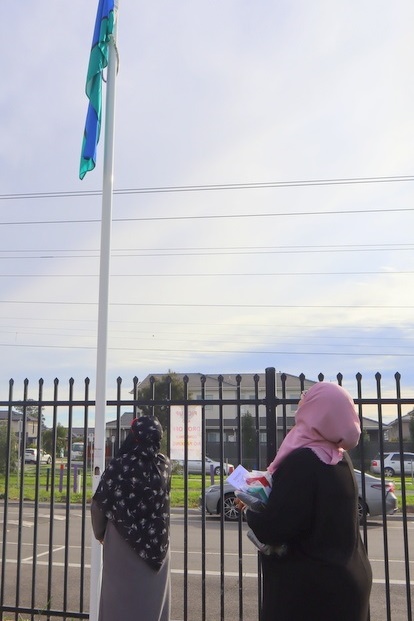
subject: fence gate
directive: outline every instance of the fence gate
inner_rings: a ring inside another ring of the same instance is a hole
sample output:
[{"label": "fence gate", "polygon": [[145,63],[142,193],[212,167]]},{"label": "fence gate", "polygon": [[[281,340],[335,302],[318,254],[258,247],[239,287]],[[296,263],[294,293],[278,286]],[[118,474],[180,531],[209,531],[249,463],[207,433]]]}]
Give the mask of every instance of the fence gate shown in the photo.
[{"label": "fence gate", "polygon": [[[185,441],[183,459],[174,463],[171,521],[172,581],[172,621],[250,621],[260,618],[261,581],[259,557],[246,536],[247,527],[233,507],[234,490],[225,483],[230,468],[240,463],[251,469],[264,470],[294,421],[294,414],[301,392],[315,382],[305,377],[277,373],[270,367],[264,373],[253,375],[211,376],[196,374],[152,377],[139,384],[136,378],[128,399],[121,399],[122,380],[118,379],[114,398],[107,401],[107,461],[111,458],[128,430],[132,418],[141,412],[157,415],[166,427],[165,450],[169,450],[172,435],[169,423],[171,406],[181,406],[186,440],[188,436],[189,413],[195,405],[201,407],[201,450],[210,460],[194,461]],[[89,379],[78,389],[72,380],[63,389],[57,379],[50,391],[39,381],[34,399],[27,380],[18,396],[12,380],[7,395],[0,395],[0,483],[2,528],[0,604],[1,620],[88,619],[90,591],[90,552],[91,534],[89,512],[95,402],[89,398]],[[383,467],[377,477],[379,501],[372,510],[368,473],[371,459],[378,452],[383,459],[389,448],[400,455],[411,451],[410,437],[406,430],[407,413],[413,409],[414,395],[401,396],[401,377],[396,373],[394,387],[383,397],[381,376],[376,374],[374,388],[365,394],[360,374],[345,386],[354,397],[363,430],[360,444],[351,454],[354,465],[360,472],[360,509],[362,514],[375,511],[375,515],[362,515],[361,532],[373,566],[374,580],[370,617],[375,621],[413,621],[411,612],[413,537],[413,516],[414,478],[408,466],[402,477],[394,477],[399,509],[394,515],[388,514],[387,490]],[[27,464],[26,448],[35,446],[35,462]],[[84,447],[82,455],[71,450],[74,439]],[[391,414],[394,419],[392,434],[383,419]],[[335,381],[345,383],[339,374]]]}]

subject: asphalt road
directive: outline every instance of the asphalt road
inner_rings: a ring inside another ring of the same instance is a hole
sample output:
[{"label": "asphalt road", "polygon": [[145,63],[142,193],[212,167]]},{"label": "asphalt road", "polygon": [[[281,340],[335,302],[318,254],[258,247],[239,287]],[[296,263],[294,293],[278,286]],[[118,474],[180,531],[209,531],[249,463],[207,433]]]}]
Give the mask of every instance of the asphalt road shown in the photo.
[{"label": "asphalt road", "polygon": [[[171,518],[172,590],[172,621],[182,621],[187,614],[187,621],[201,621],[205,609],[205,621],[255,621],[258,617],[258,559],[254,548],[244,535],[247,528],[243,523],[241,533],[237,523],[225,523],[221,534],[219,517],[207,516],[204,541],[201,515],[196,511],[189,511],[188,528],[184,528],[184,511],[173,510]],[[37,532],[34,526],[33,508],[29,503],[24,509],[23,521],[19,529],[18,506],[9,507],[6,547],[5,586],[3,591],[4,603],[11,603],[17,600],[23,605],[30,606],[33,601],[39,609],[46,607],[48,599],[48,585],[52,595],[50,603],[52,609],[89,610],[89,581],[91,537],[89,515],[85,516],[85,546],[82,545],[82,513],[77,507],[71,509],[68,520],[64,510],[56,509],[53,524],[52,552],[50,556],[50,517],[47,508],[39,508]],[[407,621],[406,567],[405,563],[401,519],[394,515],[389,519],[385,539],[381,521],[368,522],[368,549],[374,576],[374,582],[371,600],[371,621],[387,621],[387,613],[393,621]],[[412,577],[414,568],[414,518],[410,516],[408,524],[410,562],[409,566]],[[388,574],[390,585],[390,600],[386,600],[384,584]],[[384,562],[384,539],[388,542],[389,554],[388,567]],[[410,593],[412,598],[414,581],[411,577]],[[18,556],[18,541],[21,541],[21,556]],[[3,513],[1,513],[1,527],[3,530]]]}]

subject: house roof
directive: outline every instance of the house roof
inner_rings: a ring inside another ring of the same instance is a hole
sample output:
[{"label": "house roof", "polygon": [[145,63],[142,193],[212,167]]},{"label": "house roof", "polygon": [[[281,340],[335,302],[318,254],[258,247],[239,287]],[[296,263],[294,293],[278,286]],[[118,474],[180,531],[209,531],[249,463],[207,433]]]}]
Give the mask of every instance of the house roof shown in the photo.
[{"label": "house roof", "polygon": [[[72,427],[72,438],[79,438],[84,436],[84,428],[82,427]],[[88,437],[91,433],[93,435],[95,431],[95,427],[88,427],[87,433]]]},{"label": "house roof", "polygon": [[[362,416],[363,423],[363,427],[365,430],[369,430],[378,429],[379,425],[378,421],[369,418],[363,417]],[[389,425],[383,422],[382,427],[386,429]]]},{"label": "house roof", "polygon": [[[401,421],[404,422],[409,422],[410,418],[414,415],[414,410],[411,410],[411,411],[401,417]],[[398,424],[399,418],[396,418],[387,425],[390,426],[390,427],[395,425]]]},{"label": "house roof", "polygon": [[[11,417],[13,422],[14,421],[18,421],[23,419],[23,414],[19,412],[15,411],[12,410]],[[8,419],[8,410],[2,410],[4,411],[0,411],[0,421],[7,421]]]},{"label": "house roof", "polygon": [[[222,387],[227,387],[236,388],[238,385],[237,377],[241,377],[240,384],[241,388],[248,388],[256,386],[254,379],[257,375],[259,379],[259,386],[264,388],[265,380],[265,373],[253,373],[218,374],[186,373],[156,373],[147,375],[140,384],[141,388],[149,385],[151,376],[157,381],[169,375],[175,377],[182,382],[184,377],[188,377],[188,389],[201,388],[201,379],[204,375],[206,379],[206,387],[220,386],[219,377],[222,376]],[[290,379],[298,381],[300,377],[285,373],[288,381]],[[305,381],[307,385],[316,383],[316,381],[306,378]],[[281,381],[281,377],[282,373],[276,372],[278,385]]]},{"label": "house roof", "polygon": [[[126,412],[120,415],[120,428],[122,429],[129,428],[131,425],[134,416],[134,412]],[[110,429],[112,428],[116,428],[117,424],[117,419],[113,420],[106,423],[106,428]]]}]

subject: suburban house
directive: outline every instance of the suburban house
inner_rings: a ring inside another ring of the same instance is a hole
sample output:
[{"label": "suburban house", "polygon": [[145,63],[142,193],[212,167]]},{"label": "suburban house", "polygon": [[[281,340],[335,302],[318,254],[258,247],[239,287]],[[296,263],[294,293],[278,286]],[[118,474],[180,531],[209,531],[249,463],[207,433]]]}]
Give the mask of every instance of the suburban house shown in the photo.
[{"label": "suburban house", "polygon": [[[20,446],[23,446],[23,440],[22,436],[23,428],[23,414],[12,409],[11,416],[11,430],[15,435],[18,441],[20,441]],[[38,424],[37,419],[35,420],[27,418],[25,431],[26,439],[25,445],[28,446],[32,445],[36,446],[37,444]],[[0,425],[6,425],[8,421],[8,411],[6,410],[0,412]]]},{"label": "suburban house", "polygon": [[[251,456],[245,458],[244,463],[251,467],[264,467],[266,459],[266,413],[263,404],[257,407],[251,404],[240,405],[240,422],[238,418],[238,406],[234,404],[224,405],[220,411],[220,406],[209,401],[221,399],[226,400],[236,400],[239,393],[241,399],[254,399],[257,385],[257,397],[262,400],[265,396],[265,374],[224,374],[220,383],[217,375],[203,375],[199,373],[174,373],[174,378],[181,383],[185,375],[188,379],[187,386],[190,399],[202,400],[202,385],[201,378],[205,376],[204,389],[206,432],[206,454],[214,459],[219,459],[221,450],[221,437],[223,433],[224,458],[235,465],[238,457],[238,426],[243,424],[243,419],[249,415],[254,418],[254,424],[257,416],[259,426],[260,464],[255,463],[255,458]],[[294,424],[294,418],[297,407],[296,403],[285,405],[285,412],[279,407],[277,413],[277,446],[281,442],[285,434]],[[369,449],[369,457],[378,450],[379,439],[378,435],[379,431],[378,422],[369,418],[363,417],[363,425],[365,440]],[[299,377],[285,374],[284,395],[287,399],[299,400],[301,391],[301,385]],[[117,419],[106,423],[106,456],[114,456],[117,430]],[[120,418],[120,441],[122,442],[129,430],[133,417],[133,412],[123,412]],[[148,376],[139,384],[138,391],[150,385],[152,377],[157,383],[168,374],[154,374]],[[282,397],[282,382],[281,373],[276,373],[276,396]],[[308,389],[317,382],[312,380],[304,379],[304,390]],[[387,440],[388,427],[384,423],[383,427],[384,439]]]},{"label": "suburban house", "polygon": [[[236,400],[239,393],[240,398],[248,400],[255,399],[257,385],[257,398],[262,400],[265,396],[265,374],[224,374],[220,382],[218,375],[209,374],[204,376],[200,373],[174,373],[174,378],[181,382],[186,375],[188,379],[187,386],[190,399],[202,399],[202,389],[204,385],[204,399],[207,403],[204,407],[206,423],[206,453],[213,458],[218,458],[220,454],[220,439],[222,430],[225,449],[225,456],[230,462],[235,460],[237,455],[237,449],[238,406],[234,404],[226,404],[220,410],[220,405],[208,403],[213,400]],[[264,405],[259,405],[256,412],[255,404],[245,404],[240,406],[240,414],[241,420],[248,415],[259,418],[259,440],[262,447],[261,451],[264,456],[266,441],[266,428],[265,409]],[[286,374],[285,391],[285,397],[291,399],[299,399],[301,390],[300,378]],[[106,423],[107,453],[113,454],[116,437],[117,420]],[[129,429],[133,414],[125,411],[120,418],[120,440],[122,441]],[[147,376],[139,385],[138,391],[151,385],[150,378],[154,378],[156,383],[168,374],[153,374]],[[292,426],[294,422],[294,415],[297,406],[293,404],[288,406],[285,414],[288,426]],[[281,396],[282,386],[281,374],[279,372],[276,376],[276,396]],[[278,434],[284,433],[283,414],[277,417]],[[304,379],[304,389],[310,388],[316,381]],[[206,378],[203,385],[202,377]]]},{"label": "suburban house", "polygon": [[[412,410],[405,415],[401,417],[402,439],[406,441],[411,441],[410,427],[410,423],[413,418],[414,420],[414,410]],[[399,422],[398,418],[397,418],[387,425],[388,433],[388,440],[394,442],[398,440],[399,436]]]}]

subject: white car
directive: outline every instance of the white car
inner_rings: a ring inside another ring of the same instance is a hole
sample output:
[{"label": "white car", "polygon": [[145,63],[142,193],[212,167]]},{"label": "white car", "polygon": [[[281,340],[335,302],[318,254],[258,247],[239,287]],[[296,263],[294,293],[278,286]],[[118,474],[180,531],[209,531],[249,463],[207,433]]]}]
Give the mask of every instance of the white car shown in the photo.
[{"label": "white car", "polygon": [[[212,473],[216,475],[220,474],[222,469],[219,461],[215,461],[208,457],[205,457],[205,472],[207,476]],[[202,472],[203,460],[188,460],[188,474],[201,474]],[[224,474],[229,475],[234,469],[234,465],[224,462],[223,466]],[[177,460],[178,464],[184,469],[184,464],[183,460]]]},{"label": "white car", "polygon": [[71,459],[73,461],[81,461],[83,460],[84,450],[84,443],[82,442],[75,442],[72,444]]},{"label": "white car", "polygon": [[[27,448],[25,451],[25,463],[31,463],[35,464],[37,461],[37,448]],[[51,464],[52,460],[51,456],[47,453],[41,449],[40,454],[40,464]]]},{"label": "white car", "polygon": [[[400,452],[389,452],[383,454],[384,464],[384,476],[390,477],[401,474]],[[412,476],[414,472],[414,453],[403,452],[404,470],[406,476]],[[371,462],[371,471],[376,474],[381,474],[381,458],[380,454],[378,454]]]}]

